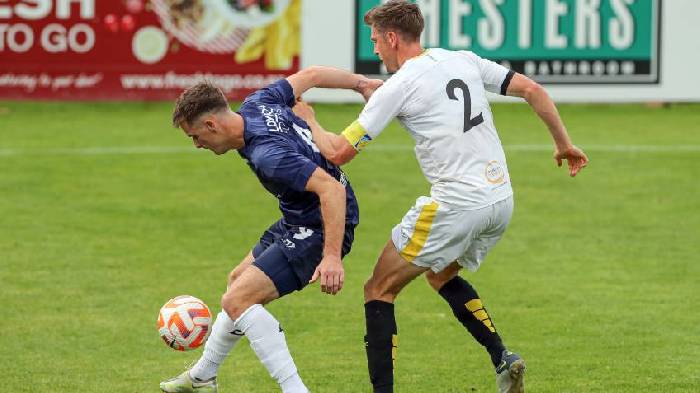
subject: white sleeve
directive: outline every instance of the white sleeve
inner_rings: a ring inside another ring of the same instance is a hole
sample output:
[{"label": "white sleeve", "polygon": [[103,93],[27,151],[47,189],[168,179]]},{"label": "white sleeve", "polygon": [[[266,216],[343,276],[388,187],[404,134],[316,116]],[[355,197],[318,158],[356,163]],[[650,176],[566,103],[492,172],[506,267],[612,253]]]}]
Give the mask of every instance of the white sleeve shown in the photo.
[{"label": "white sleeve", "polygon": [[505,67],[490,60],[481,57],[470,51],[462,51],[478,68],[486,90],[490,92],[505,95],[509,84],[515,72]]},{"label": "white sleeve", "polygon": [[371,138],[378,136],[388,124],[392,120],[400,113],[407,96],[398,77],[394,75],[375,91],[359,115],[358,122]]}]

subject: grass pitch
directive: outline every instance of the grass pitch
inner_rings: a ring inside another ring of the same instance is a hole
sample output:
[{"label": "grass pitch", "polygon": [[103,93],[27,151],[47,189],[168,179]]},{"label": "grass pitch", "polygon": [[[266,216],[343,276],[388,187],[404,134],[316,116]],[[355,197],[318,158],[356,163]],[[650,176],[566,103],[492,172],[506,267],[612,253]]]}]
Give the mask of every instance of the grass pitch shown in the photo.
[{"label": "grass pitch", "polygon": [[[274,198],[266,193],[236,154],[219,157],[191,148],[189,140],[168,125],[171,104],[68,104],[0,102],[0,305],[0,364],[3,392],[157,392],[159,380],[176,375],[201,352],[177,353],[164,346],[154,327],[159,307],[171,297],[187,293],[204,299],[216,314],[227,274],[256,242],[261,232],[279,216]],[[697,361],[700,350],[699,303],[700,175],[700,105],[679,105],[658,109],[634,105],[559,107],[575,142],[586,149],[592,163],[574,180],[552,162],[548,132],[526,105],[494,105],[495,118],[507,153],[517,203],[511,227],[477,274],[463,274],[475,285],[508,346],[523,355],[529,365],[526,379],[528,392],[697,392],[700,381]],[[394,123],[362,155],[345,168],[360,200],[361,221],[352,253],[346,259],[346,288],[336,297],[321,294],[317,285],[273,303],[268,309],[282,322],[300,373],[314,393],[370,392],[362,340],[364,330],[362,286],[392,228],[419,195],[427,195],[429,189],[413,157],[408,136]],[[448,307],[420,277],[398,299],[399,352],[396,368],[396,391],[403,393],[418,392],[463,393],[495,391],[493,370],[486,354],[452,316]],[[219,378],[221,393],[278,391],[244,339],[223,366]],[[330,129],[340,129],[355,119],[359,106],[317,105],[319,120]]]}]

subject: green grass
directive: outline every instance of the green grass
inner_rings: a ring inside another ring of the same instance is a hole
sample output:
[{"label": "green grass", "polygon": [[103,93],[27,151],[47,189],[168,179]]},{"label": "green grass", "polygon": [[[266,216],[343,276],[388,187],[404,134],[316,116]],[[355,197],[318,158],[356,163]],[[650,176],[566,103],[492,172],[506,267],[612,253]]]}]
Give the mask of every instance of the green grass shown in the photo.
[{"label": "green grass", "polygon": [[[189,293],[204,299],[216,313],[227,274],[256,242],[260,233],[279,216],[274,198],[265,193],[245,164],[234,154],[218,158],[208,152],[183,151],[191,142],[169,126],[170,104],[98,104],[0,103],[0,305],[0,364],[3,392],[158,392],[158,382],[179,372],[201,352],[180,354],[164,347],[154,327],[159,307],[172,296]],[[697,309],[700,298],[700,198],[700,105],[676,105],[658,110],[636,105],[566,105],[559,108],[576,143],[588,149],[592,164],[573,180],[553,164],[550,151],[506,149],[516,196],[516,208],[510,229],[477,274],[464,274],[477,287],[506,343],[526,357],[528,392],[696,392],[699,385],[700,322]],[[346,259],[346,286],[337,297],[322,295],[316,285],[272,304],[269,308],[282,323],[301,374],[313,392],[370,392],[362,338],[364,331],[362,285],[390,231],[417,197],[429,191],[409,148],[384,149],[380,146],[410,145],[410,138],[394,123],[375,143],[346,168],[359,198],[362,216],[353,251]],[[396,373],[397,392],[495,392],[493,371],[486,354],[453,318],[448,307],[421,278],[405,289],[397,303],[400,344]],[[276,387],[243,340],[222,368],[219,379],[222,393],[276,391]],[[525,105],[494,105],[498,128],[505,146],[550,144],[547,132]],[[317,105],[317,115],[329,129],[339,129],[355,119],[359,106]],[[172,152],[123,154],[79,148],[176,147]],[[668,151],[609,151],[608,145],[671,145]]]}]

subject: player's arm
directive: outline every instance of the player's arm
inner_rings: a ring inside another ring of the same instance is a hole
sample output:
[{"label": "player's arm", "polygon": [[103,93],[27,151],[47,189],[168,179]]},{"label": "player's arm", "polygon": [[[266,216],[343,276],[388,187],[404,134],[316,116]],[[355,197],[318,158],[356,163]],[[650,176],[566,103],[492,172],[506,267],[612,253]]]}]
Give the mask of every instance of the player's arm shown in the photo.
[{"label": "player's arm", "polygon": [[382,84],[382,80],[371,79],[359,74],[355,74],[344,70],[331,67],[321,66],[310,66],[288,77],[287,80],[293,88],[295,98],[299,97],[308,90],[315,87],[320,88],[328,88],[351,89],[363,95],[367,101],[372,93]]},{"label": "player's arm", "polygon": [[385,129],[389,122],[399,114],[409,95],[404,88],[404,80],[396,76],[377,88],[364,107],[357,120],[352,123],[339,135],[325,131],[316,119],[313,111],[308,105],[298,102],[293,109],[297,115],[306,121],[312,132],[313,138],[325,158],[336,165],[343,165],[351,160]]},{"label": "player's arm", "polygon": [[346,209],[346,192],[344,186],[307,157],[301,154],[288,142],[279,138],[269,138],[251,145],[251,150],[248,156],[249,161],[255,168],[259,176],[283,185],[297,192],[312,192],[318,195],[324,231],[324,244],[323,257],[312,278],[312,282],[320,277],[322,291],[331,294],[337,293],[342,287],[344,280],[344,274],[341,259],[342,240],[344,236]]},{"label": "player's arm", "polygon": [[553,101],[547,92],[542,86],[531,79],[521,74],[515,73],[512,78],[506,90],[506,95],[524,98],[537,114],[540,118],[547,126],[555,144],[555,149],[554,158],[560,167],[564,159],[568,161],[569,172],[571,176],[575,176],[581,169],[587,165],[588,159],[583,151],[573,145],[557,109]]},{"label": "player's arm", "polygon": [[306,184],[306,191],[315,193],[319,196],[324,232],[324,243],[323,256],[311,279],[312,283],[320,278],[321,290],[329,294],[335,294],[342,289],[344,281],[344,271],[341,258],[341,251],[345,228],[346,206],[346,194],[345,187],[321,168],[316,168]]},{"label": "player's arm", "polygon": [[304,102],[300,101],[292,108],[296,115],[305,120],[311,130],[313,139],[323,156],[332,163],[339,166],[351,161],[357,155],[357,150],[353,147],[345,136],[326,131],[318,122],[311,106]]}]

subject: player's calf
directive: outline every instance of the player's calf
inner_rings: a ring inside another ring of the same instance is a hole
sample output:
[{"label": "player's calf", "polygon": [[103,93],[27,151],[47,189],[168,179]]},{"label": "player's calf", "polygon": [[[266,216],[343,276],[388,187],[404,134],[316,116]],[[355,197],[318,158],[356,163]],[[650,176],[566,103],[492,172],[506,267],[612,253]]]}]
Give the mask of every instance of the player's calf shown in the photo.
[{"label": "player's calf", "polygon": [[393,365],[396,355],[398,341],[393,302],[403,287],[416,277],[426,271],[426,267],[420,267],[409,263],[400,256],[391,240],[389,240],[376,266],[372,276],[365,285],[365,299],[366,333],[365,340],[370,378],[375,393],[393,393]]},{"label": "player's calf", "polygon": [[394,362],[396,358],[396,353],[398,345],[397,328],[394,313],[394,304],[378,300],[373,300],[365,304],[366,328],[365,342],[370,380],[373,386],[374,393],[393,393],[393,378]]},{"label": "player's calf", "polygon": [[503,352],[505,348],[499,335],[491,318],[474,288],[464,279],[457,275],[439,289],[439,293],[449,304],[455,316],[479,343],[486,348],[491,358],[494,368],[498,366]]}]

